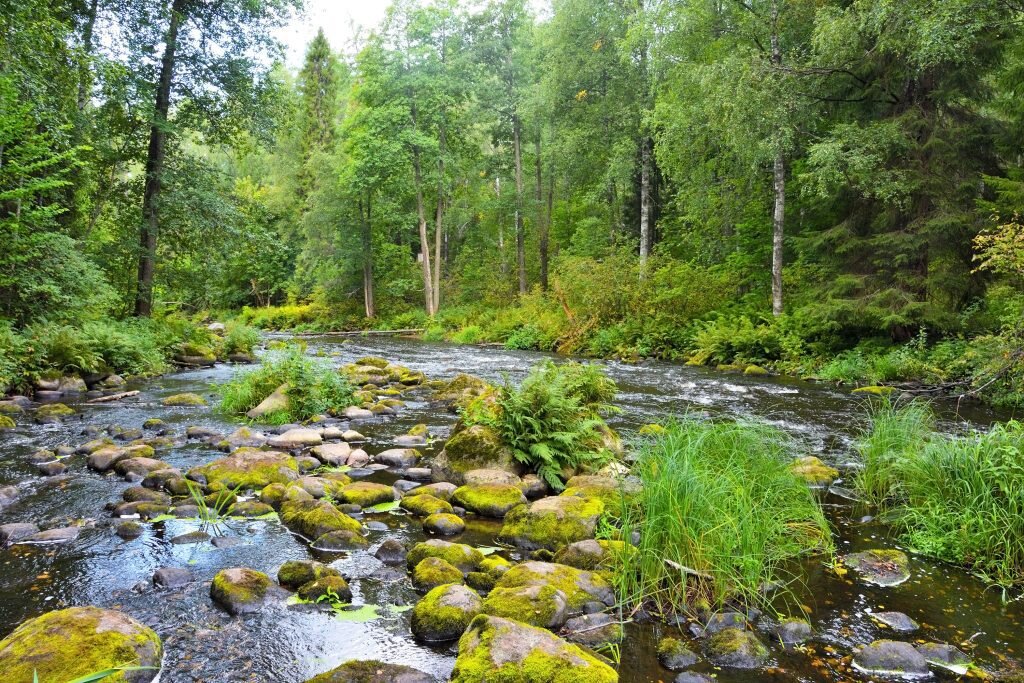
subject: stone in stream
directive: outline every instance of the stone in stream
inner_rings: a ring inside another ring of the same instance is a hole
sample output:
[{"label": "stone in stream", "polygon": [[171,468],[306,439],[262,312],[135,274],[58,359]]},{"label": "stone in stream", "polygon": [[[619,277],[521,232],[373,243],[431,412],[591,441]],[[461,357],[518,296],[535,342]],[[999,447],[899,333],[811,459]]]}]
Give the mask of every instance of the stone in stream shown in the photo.
[{"label": "stone in stream", "polygon": [[75,448],[75,454],[88,455],[103,448],[116,446],[111,439],[105,438],[99,438],[97,439],[93,439],[80,445]]},{"label": "stone in stream", "polygon": [[704,626],[704,630],[707,635],[712,635],[727,628],[732,628],[745,629],[747,625],[747,615],[736,612],[720,612],[712,615]]},{"label": "stone in stream", "polygon": [[211,428],[202,426],[189,426],[186,430],[186,437],[190,439],[199,439],[216,438],[220,436],[219,432]]},{"label": "stone in stream", "polygon": [[526,550],[545,549],[556,551],[561,547],[577,541],[593,538],[598,520],[604,512],[605,506],[599,499],[570,496],[554,496],[540,499],[531,503],[514,508],[507,514],[499,538]]},{"label": "stone in stream", "polygon": [[565,565],[536,561],[527,561],[512,567],[503,573],[496,583],[496,589],[526,586],[550,586],[564,593],[570,612],[581,612],[586,604],[593,602],[599,602],[609,607],[615,605],[615,597],[611,586],[607,579],[597,573],[580,570]]},{"label": "stone in stream", "polygon": [[464,544],[452,543],[438,539],[432,539],[417,544],[408,552],[406,560],[409,568],[413,568],[423,560],[429,557],[438,557],[448,562],[457,568],[464,574],[474,570],[480,566],[484,559],[483,554],[475,548]]},{"label": "stone in stream", "polygon": [[447,513],[435,513],[426,517],[423,522],[423,528],[426,533],[442,536],[455,536],[466,530],[466,523],[459,517],[453,514]]},{"label": "stone in stream", "polygon": [[517,620],[530,625],[553,630],[561,628],[567,621],[569,614],[568,602],[563,592],[549,585],[529,585],[507,588],[495,588],[489,592],[481,611],[486,614]]},{"label": "stone in stream", "polygon": [[321,467],[321,461],[314,457],[303,455],[295,457],[296,462],[299,472],[304,474],[315,471]]},{"label": "stone in stream", "polygon": [[327,465],[336,467],[348,464],[348,460],[353,451],[352,447],[347,443],[330,443],[316,446],[312,448],[311,453],[315,457],[321,462]]},{"label": "stone in stream", "polygon": [[51,462],[56,459],[56,454],[50,450],[40,449],[26,457],[26,462],[37,465]]},{"label": "stone in stream", "polygon": [[398,448],[386,450],[374,456],[374,460],[379,463],[386,465],[390,468],[395,468],[404,469],[414,466],[420,457],[420,453],[416,449],[410,448]]},{"label": "stone in stream", "polygon": [[809,485],[813,487],[826,487],[832,484],[839,476],[839,471],[835,468],[827,465],[815,456],[806,456],[795,459],[790,466],[790,471]]},{"label": "stone in stream", "polygon": [[64,419],[75,415],[75,411],[64,404],[60,403],[54,403],[41,406],[34,413],[34,418],[37,423],[44,424],[53,424],[62,422]]},{"label": "stone in stream", "polygon": [[250,500],[237,502],[229,508],[228,513],[231,517],[238,517],[250,519],[258,518],[275,512],[270,505],[257,501]]},{"label": "stone in stream", "polygon": [[795,645],[800,644],[810,639],[813,634],[812,626],[805,620],[797,618],[788,618],[782,620],[775,629],[775,634],[783,645]]},{"label": "stone in stream", "polygon": [[341,438],[345,441],[350,443],[363,442],[367,441],[366,437],[357,431],[349,429],[343,432]]},{"label": "stone in stream", "polygon": [[16,425],[15,421],[11,418],[5,415],[0,415],[0,431],[10,430],[14,429]]},{"label": "stone in stream", "polygon": [[457,568],[448,562],[438,557],[428,557],[419,562],[412,571],[412,585],[419,590],[430,590],[438,586],[448,584],[463,583],[463,573]]},{"label": "stone in stream", "polygon": [[492,428],[482,425],[474,425],[456,433],[446,443],[444,448],[431,462],[432,475],[434,482],[447,481],[460,485],[465,483],[465,473],[476,469],[498,469],[518,475],[522,470],[522,466],[516,461],[511,451]]},{"label": "stone in stream", "polygon": [[566,483],[566,487],[559,496],[601,500],[604,505],[605,511],[615,515],[621,515],[624,499],[636,495],[639,491],[639,484],[631,480],[622,480],[603,475],[577,475],[570,478]]},{"label": "stone in stream", "polygon": [[920,627],[918,623],[902,612],[873,612],[868,614],[870,618],[896,632],[909,633],[918,630]]},{"label": "stone in stream", "polygon": [[280,567],[277,574],[278,582],[286,588],[294,590],[305,584],[327,576],[341,576],[339,571],[320,562],[309,560],[289,560]]},{"label": "stone in stream", "polygon": [[623,554],[632,551],[623,541],[587,539],[570,544],[559,550],[554,557],[554,562],[589,571],[600,569],[611,569],[620,564]]},{"label": "stone in stream", "polygon": [[218,549],[226,549],[234,547],[243,543],[242,539],[235,536],[216,536],[211,539],[211,544]]},{"label": "stone in stream", "polygon": [[358,482],[345,486],[341,491],[341,499],[345,502],[367,508],[382,503],[394,501],[396,497],[393,487],[370,482]]},{"label": "stone in stream", "polygon": [[132,486],[122,492],[122,497],[125,502],[154,502],[164,504],[170,504],[171,500],[170,496],[165,493],[140,486]]},{"label": "stone in stream", "polygon": [[527,502],[525,496],[516,484],[496,483],[477,483],[464,485],[455,490],[452,496],[452,501],[469,511],[482,516],[500,519],[505,517],[508,512],[514,508]]},{"label": "stone in stream", "polygon": [[425,494],[430,495],[445,501],[450,501],[451,496],[458,487],[453,484],[446,482],[439,482],[420,486],[406,493],[406,497],[421,495]]},{"label": "stone in stream", "polygon": [[35,534],[40,531],[37,525],[30,523],[10,523],[0,526],[0,544],[6,545],[18,542]]},{"label": "stone in stream", "polygon": [[625,636],[623,627],[614,616],[604,613],[597,613],[593,614],[587,614],[567,620],[561,632],[566,640],[593,648],[621,642]]},{"label": "stone in stream", "polygon": [[298,487],[310,494],[313,498],[320,499],[329,496],[333,498],[339,498],[343,487],[352,482],[347,477],[337,480],[330,480],[317,477],[305,476],[288,485],[291,487]]},{"label": "stone in stream", "polygon": [[118,461],[114,467],[114,471],[126,478],[130,476],[137,478],[138,481],[143,481],[145,477],[154,472],[162,470],[172,469],[171,465],[164,461],[147,457],[132,457]]},{"label": "stone in stream", "polygon": [[707,657],[715,666],[749,669],[761,667],[767,662],[769,654],[768,649],[754,633],[736,628],[726,628],[711,636],[707,644]]},{"label": "stone in stream", "polygon": [[304,683],[435,683],[435,678],[423,672],[403,665],[385,663],[372,660],[365,661],[351,660],[332,670],[316,676]]},{"label": "stone in stream", "polygon": [[130,520],[126,520],[117,525],[115,532],[118,536],[124,540],[133,540],[141,536],[144,532],[144,527],[137,522]]},{"label": "stone in stream", "polygon": [[67,470],[67,466],[64,463],[57,460],[37,464],[37,470],[44,476],[55,476],[63,473]]},{"label": "stone in stream", "polygon": [[549,491],[549,487],[541,478],[534,474],[527,474],[523,476],[519,486],[526,497],[530,500],[534,500],[548,495]]},{"label": "stone in stream", "polygon": [[179,588],[189,584],[192,580],[192,575],[187,569],[179,568],[164,567],[156,570],[152,578],[153,584],[158,587],[169,588]]},{"label": "stone in stream", "polygon": [[162,400],[162,405],[168,407],[181,407],[204,406],[208,403],[200,396],[194,393],[183,393],[170,396]]},{"label": "stone in stream", "polygon": [[406,495],[400,502],[400,507],[405,510],[417,516],[425,517],[431,515],[439,513],[451,514],[453,509],[450,503],[444,500],[429,494],[424,494],[420,495]]},{"label": "stone in stream", "polygon": [[312,602],[318,602],[324,599],[328,599],[333,603],[350,603],[353,597],[350,587],[344,578],[339,575],[326,575],[302,585],[297,590],[298,598]]},{"label": "stone in stream", "polygon": [[366,409],[353,406],[348,406],[343,412],[343,416],[348,419],[355,421],[360,420],[367,420],[372,419],[375,417],[374,413]]},{"label": "stone in stream", "polygon": [[281,505],[280,514],[282,522],[294,533],[300,534],[311,541],[333,531],[345,530],[359,534],[363,528],[359,522],[342,512],[337,507],[326,501],[304,500],[286,500]]},{"label": "stone in stream", "polygon": [[154,458],[154,449],[147,445],[136,445],[124,447],[106,446],[94,451],[88,456],[87,463],[89,468],[99,472],[106,472],[115,467],[120,461],[132,458]]},{"label": "stone in stream", "polygon": [[81,531],[81,527],[77,526],[71,526],[41,531],[22,539],[17,543],[28,545],[46,545],[67,543],[77,539]]},{"label": "stone in stream", "polygon": [[422,435],[417,435],[406,434],[395,437],[393,441],[395,445],[401,448],[413,448],[427,445],[428,441],[426,436]]},{"label": "stone in stream", "polygon": [[283,384],[278,387],[258,405],[247,412],[246,417],[252,420],[259,420],[270,413],[286,411],[289,407],[288,384]]},{"label": "stone in stream", "polygon": [[699,659],[697,655],[692,651],[681,641],[675,638],[667,637],[658,642],[657,649],[658,659],[662,666],[673,671],[678,671],[693,666]]},{"label": "stone in stream", "polygon": [[0,667],[5,681],[69,681],[106,669],[120,666],[149,667],[142,670],[122,671],[117,679],[129,683],[147,683],[159,678],[163,652],[160,638],[149,628],[120,612],[92,607],[74,607],[47,613],[22,623],[0,643]]},{"label": "stone in stream", "polygon": [[673,683],[716,683],[717,680],[703,674],[688,672],[681,673],[675,678]]},{"label": "stone in stream", "polygon": [[404,545],[398,539],[386,539],[379,547],[374,554],[376,558],[386,565],[395,566],[406,563],[407,551]]},{"label": "stone in stream", "polygon": [[484,468],[467,471],[463,474],[463,485],[503,484],[508,485],[517,486],[522,483],[522,479],[515,473],[498,469],[489,469]]},{"label": "stone in stream", "polygon": [[248,427],[241,427],[217,443],[217,449],[227,452],[230,452],[240,448],[258,448],[266,445],[268,437],[261,432],[255,431]]},{"label": "stone in stream", "polygon": [[271,582],[267,575],[249,568],[229,568],[218,571],[211,584],[210,594],[213,601],[235,616],[258,611],[263,605],[270,594]]},{"label": "stone in stream", "polygon": [[414,480],[418,483],[426,481],[430,481],[432,476],[430,468],[420,467],[412,467],[404,470],[403,472],[405,477]]},{"label": "stone in stream", "polygon": [[0,487],[0,510],[7,508],[17,500],[20,494],[18,488],[12,485]]},{"label": "stone in stream", "polygon": [[322,444],[322,438],[320,434],[317,430],[308,428],[295,428],[288,430],[281,434],[268,438],[267,445],[272,448],[279,448],[287,450],[295,450],[313,446],[318,446]]},{"label": "stone in stream", "polygon": [[436,587],[429,591],[424,598],[417,603],[412,612],[411,626],[414,636],[420,640],[430,642],[441,642],[459,638],[473,620],[481,612],[482,601],[475,591],[460,584],[449,584]]},{"label": "stone in stream", "polygon": [[420,486],[419,482],[412,481],[405,479],[399,479],[394,481],[392,485],[402,496],[409,491],[419,487]]},{"label": "stone in stream", "polygon": [[917,651],[921,654],[928,663],[934,666],[945,669],[962,676],[967,673],[972,662],[969,656],[954,646],[948,644],[932,642],[920,644],[916,646]]},{"label": "stone in stream", "polygon": [[226,456],[189,470],[187,478],[206,484],[218,483],[229,489],[260,489],[272,483],[287,483],[298,478],[298,468],[294,458],[287,454],[276,451],[263,451],[250,448],[241,448]]},{"label": "stone in stream", "polygon": [[911,644],[899,641],[885,640],[878,640],[861,648],[853,656],[853,667],[857,670],[868,675],[889,676],[924,676],[929,674],[928,663],[923,655],[916,650]]},{"label": "stone in stream", "polygon": [[847,555],[842,558],[844,564],[858,573],[862,581],[884,587],[892,587],[903,583],[910,578],[909,559],[902,551],[890,549],[875,549]]},{"label": "stone in stream", "polygon": [[170,543],[174,545],[185,545],[205,543],[211,539],[211,536],[205,532],[197,530],[176,536],[170,539]]},{"label": "stone in stream", "polygon": [[337,530],[325,534],[317,538],[311,545],[313,549],[322,551],[337,552],[361,549],[367,547],[370,543],[360,534],[350,530]]},{"label": "stone in stream", "polygon": [[494,681],[505,683],[538,683],[542,681],[586,681],[590,683],[617,683],[618,675],[615,670],[585,650],[562,639],[545,630],[507,619],[485,615],[478,615],[460,639],[458,655],[451,678],[451,683],[490,683]]}]

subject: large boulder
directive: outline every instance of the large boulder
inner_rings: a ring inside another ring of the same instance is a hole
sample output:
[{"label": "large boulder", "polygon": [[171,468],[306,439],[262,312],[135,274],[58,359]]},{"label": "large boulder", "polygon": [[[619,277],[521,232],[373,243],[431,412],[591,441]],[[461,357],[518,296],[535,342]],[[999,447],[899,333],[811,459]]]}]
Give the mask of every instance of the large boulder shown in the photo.
[{"label": "large boulder", "polygon": [[159,637],[149,628],[120,612],[92,607],[75,607],[47,613],[23,623],[0,643],[0,667],[4,680],[14,682],[49,681],[70,681],[106,669],[119,666],[151,667],[143,670],[119,672],[103,680],[145,683],[158,679],[162,661],[162,646]]},{"label": "large boulder", "polygon": [[438,586],[429,591],[426,595],[414,608],[411,621],[412,632],[420,640],[431,642],[453,640],[459,638],[473,620],[481,611],[482,601],[475,591],[458,583]]},{"label": "large boulder", "polygon": [[405,469],[415,466],[420,456],[419,451],[413,448],[398,448],[386,450],[377,454],[373,459],[377,462],[392,468]]},{"label": "large boulder", "polygon": [[407,495],[401,499],[400,505],[403,509],[417,516],[424,517],[435,514],[451,514],[453,511],[452,505],[445,500],[441,499],[429,494],[422,494],[413,496]]},{"label": "large boulder", "polygon": [[283,412],[289,410],[288,384],[282,384],[258,405],[246,413],[246,417],[252,420],[258,421],[273,413]]},{"label": "large boulder", "polygon": [[463,583],[463,572],[445,560],[438,557],[427,557],[418,563],[413,570],[412,581],[415,588],[428,591],[445,584]]},{"label": "large boulder", "polygon": [[308,447],[318,446],[323,443],[321,434],[318,430],[309,428],[296,428],[288,430],[281,434],[268,438],[267,443],[271,448],[279,448],[287,450],[297,450]]},{"label": "large boulder", "polygon": [[346,442],[317,445],[311,451],[313,456],[326,465],[338,467],[337,466],[346,465],[353,451],[352,447]]},{"label": "large boulder", "polygon": [[923,676],[929,674],[928,662],[924,656],[909,643],[889,640],[877,640],[863,647],[854,654],[853,663],[854,668],[868,675],[881,676],[899,676],[906,677]]},{"label": "large boulder", "polygon": [[394,501],[396,496],[394,488],[386,485],[370,482],[358,482],[345,486],[341,492],[341,498],[347,503],[356,505],[365,508],[384,503]]},{"label": "large boulder", "polygon": [[285,500],[280,506],[280,517],[283,523],[294,533],[299,534],[312,541],[334,531],[348,531],[359,534],[363,527],[358,521],[342,512],[330,502],[321,500]]},{"label": "large boulder", "polygon": [[209,484],[218,482],[228,488],[261,489],[272,483],[287,483],[298,478],[298,466],[294,458],[287,454],[276,451],[265,451],[248,448],[241,448],[228,455],[201,466],[192,468],[188,473],[188,478]]},{"label": "large boulder", "polygon": [[619,680],[617,672],[592,654],[559,638],[548,631],[511,620],[487,615],[478,615],[459,641],[459,652],[451,679],[452,683],[562,683],[615,683]]},{"label": "large boulder", "polygon": [[572,543],[562,548],[555,554],[554,561],[558,563],[585,570],[611,570],[621,563],[625,554],[636,551],[631,546],[627,546],[623,541],[586,539]]},{"label": "large boulder", "polygon": [[483,604],[483,613],[495,616],[518,620],[533,626],[555,630],[561,628],[567,621],[569,614],[567,599],[564,593],[550,585],[528,585],[508,588],[495,588],[491,590]]},{"label": "large boulder", "polygon": [[757,668],[764,665],[767,661],[769,656],[769,650],[753,632],[735,628],[726,628],[712,635],[707,645],[708,659],[717,666],[747,669]]},{"label": "large boulder", "polygon": [[435,679],[431,676],[421,671],[403,665],[391,664],[370,660],[366,661],[352,660],[332,670],[309,679],[306,683],[434,683]]},{"label": "large boulder", "polygon": [[505,517],[507,513],[515,507],[526,503],[527,499],[519,487],[513,484],[499,483],[464,484],[452,494],[452,502],[470,511],[482,516],[501,519]]},{"label": "large boulder", "polygon": [[564,593],[570,612],[579,612],[589,603],[598,602],[610,607],[615,604],[615,596],[611,585],[604,577],[597,573],[585,571],[554,563],[535,561],[528,561],[514,566],[503,573],[495,585],[495,589],[528,586],[550,586]]},{"label": "large boulder", "polygon": [[901,584],[910,578],[909,558],[902,551],[891,549],[873,549],[844,556],[842,560],[845,565],[856,572],[862,581],[884,587],[891,587]]},{"label": "large boulder", "polygon": [[432,397],[433,401],[443,404],[454,411],[468,406],[474,399],[494,393],[494,387],[481,378],[463,373],[436,389]]},{"label": "large boulder", "polygon": [[438,539],[432,539],[415,545],[408,553],[406,558],[409,568],[413,568],[423,560],[429,557],[439,557],[457,568],[465,574],[478,568],[484,560],[484,555],[477,549],[464,544],[452,543]]},{"label": "large boulder", "polygon": [[499,537],[521,548],[531,550],[542,548],[555,551],[564,546],[578,541],[593,538],[599,520],[605,509],[604,504],[598,498],[582,498],[574,496],[557,496],[543,498],[526,505],[513,508],[506,517]]},{"label": "large boulder", "polygon": [[270,592],[271,580],[266,574],[247,568],[230,568],[219,571],[214,578],[210,590],[211,598],[232,615],[239,615],[257,611],[262,607]]},{"label": "large boulder", "polygon": [[431,464],[432,479],[436,482],[446,481],[461,485],[465,483],[464,473],[478,469],[496,469],[518,474],[522,471],[522,466],[516,461],[510,448],[505,445],[495,430],[483,425],[475,425],[456,432],[446,443],[444,449],[436,456]]}]

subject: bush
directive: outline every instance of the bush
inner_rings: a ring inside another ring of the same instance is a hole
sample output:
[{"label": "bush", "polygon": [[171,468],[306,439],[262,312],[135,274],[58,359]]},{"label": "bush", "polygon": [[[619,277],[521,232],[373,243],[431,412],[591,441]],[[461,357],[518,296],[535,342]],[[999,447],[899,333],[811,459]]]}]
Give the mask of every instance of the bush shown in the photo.
[{"label": "bush", "polygon": [[262,421],[275,424],[303,421],[325,413],[337,413],[354,404],[352,388],[347,381],[334,369],[305,355],[304,349],[299,346],[290,346],[279,355],[264,362],[262,366],[240,376],[220,388],[222,399],[218,408],[220,412],[231,415],[243,415],[258,405],[280,386],[287,385],[288,409],[273,412],[263,417]]},{"label": "bush", "polygon": [[687,418],[668,427],[665,433],[642,449],[634,470],[642,482],[642,489],[634,498],[625,500],[621,535],[626,538],[639,531],[639,543],[616,577],[620,594],[628,604],[660,610],[663,614],[720,607],[728,600],[743,599],[756,603],[765,600],[763,585],[793,582],[792,560],[811,553],[831,552],[834,548],[826,519],[806,484],[791,473],[792,444],[783,432],[761,423],[721,421],[715,422]]},{"label": "bush", "polygon": [[925,404],[917,402],[901,407],[886,403],[874,416],[871,426],[857,446],[866,465],[856,485],[867,498],[882,507],[902,532],[906,541],[917,552],[970,567],[984,580],[1005,588],[1024,585],[1024,425],[1014,422],[996,426],[987,432],[975,432],[962,436],[947,436],[932,432],[933,416]]},{"label": "bush", "polygon": [[237,321],[227,322],[224,338],[221,347],[221,354],[225,356],[233,354],[251,354],[261,339],[260,333],[255,329]]},{"label": "bush", "polygon": [[609,404],[616,392],[615,385],[598,366],[573,363],[558,366],[549,360],[534,367],[520,387],[516,388],[507,383],[500,389],[495,412],[490,415],[483,411],[468,411],[463,417],[469,422],[484,422],[497,429],[504,442],[510,446],[516,459],[533,470],[553,488],[560,491],[564,486],[562,478],[565,471],[599,466],[612,457],[603,444],[608,429],[602,416],[612,410]]}]

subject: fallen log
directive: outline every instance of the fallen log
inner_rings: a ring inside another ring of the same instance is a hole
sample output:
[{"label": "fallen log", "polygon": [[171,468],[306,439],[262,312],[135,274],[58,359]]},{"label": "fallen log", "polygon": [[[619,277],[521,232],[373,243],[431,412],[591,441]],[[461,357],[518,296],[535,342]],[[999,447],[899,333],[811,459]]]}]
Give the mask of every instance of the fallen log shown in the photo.
[{"label": "fallen log", "polygon": [[87,401],[88,404],[93,404],[111,402],[120,400],[138,395],[140,392],[137,390],[133,391],[123,392],[97,398]]}]

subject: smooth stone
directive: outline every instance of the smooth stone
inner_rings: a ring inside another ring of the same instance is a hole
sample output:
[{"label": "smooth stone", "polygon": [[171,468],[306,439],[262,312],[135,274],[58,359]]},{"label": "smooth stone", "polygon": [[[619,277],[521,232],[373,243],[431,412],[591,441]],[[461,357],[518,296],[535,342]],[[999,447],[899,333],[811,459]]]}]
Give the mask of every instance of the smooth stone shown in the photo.
[{"label": "smooth stone", "polygon": [[562,634],[568,641],[592,647],[599,647],[606,644],[622,642],[624,635],[623,627],[614,616],[604,613],[597,613],[593,614],[586,614],[567,620],[562,630]]},{"label": "smooth stone", "polygon": [[351,443],[356,442],[364,442],[368,439],[358,431],[349,429],[350,430],[345,430],[342,434],[342,439],[347,442]]},{"label": "smooth stone", "polygon": [[860,577],[862,581],[885,587],[891,587],[901,584],[910,578],[909,559],[906,554],[901,551],[888,549],[882,550],[875,549],[843,556],[842,562],[848,567],[856,571]]},{"label": "smooth stone", "polygon": [[210,540],[211,536],[205,532],[201,531],[194,531],[176,536],[170,540],[170,544],[178,545],[195,544],[204,543]]},{"label": "smooth stone", "polygon": [[231,614],[236,616],[257,611],[261,608],[268,596],[271,585],[270,579],[266,574],[251,569],[238,567],[220,570],[215,577],[211,585],[210,594],[213,600]]},{"label": "smooth stone", "polygon": [[393,441],[394,444],[399,447],[406,448],[421,447],[427,445],[427,437],[420,435],[413,435],[406,434],[396,437]]},{"label": "smooth stone", "polygon": [[853,667],[859,671],[871,675],[914,676],[923,676],[929,673],[928,663],[924,656],[920,653],[909,643],[889,640],[877,640],[863,647],[854,654],[853,661]]},{"label": "smooth stone", "polygon": [[242,539],[235,536],[214,536],[211,541],[212,545],[220,549],[225,549],[237,546],[243,543]]},{"label": "smooth stone", "polygon": [[178,588],[189,584],[192,580],[192,575],[187,569],[166,567],[157,569],[154,573],[152,580],[155,586],[167,588]]},{"label": "smooth stone", "polygon": [[699,658],[695,653],[685,646],[685,644],[676,638],[666,637],[659,642],[657,648],[658,658],[661,665],[670,670],[676,671],[684,669],[696,664]]},{"label": "smooth stone", "polygon": [[710,661],[717,666],[747,669],[758,668],[766,663],[769,653],[767,648],[754,633],[736,628],[726,628],[711,636],[707,646],[707,654]]},{"label": "smooth stone", "polygon": [[804,619],[785,619],[779,624],[775,630],[775,634],[784,645],[794,645],[802,643],[808,640],[812,637],[813,633],[811,625]]},{"label": "smooth stone", "polygon": [[460,518],[452,514],[442,513],[436,513],[426,517],[423,521],[423,529],[428,533],[443,536],[453,536],[461,533],[465,530],[466,526],[465,522]]},{"label": "smooth stone", "polygon": [[918,630],[920,627],[918,623],[902,612],[873,612],[868,614],[873,620],[897,632],[909,633]]},{"label": "smooth stone", "polygon": [[682,672],[674,679],[674,683],[716,683],[715,679],[713,679],[703,674],[688,672]]},{"label": "smooth stone", "polygon": [[273,448],[282,448],[287,450],[304,448],[311,446],[318,446],[322,444],[322,438],[319,432],[314,429],[302,428],[296,428],[288,430],[282,434],[271,437],[267,440],[267,445]]},{"label": "smooth stone", "polygon": [[30,523],[9,523],[0,526],[0,543],[5,544],[15,543],[40,532],[38,525]]},{"label": "smooth stone", "polygon": [[306,683],[435,683],[435,678],[423,672],[404,665],[385,663],[373,660],[351,660],[332,670],[309,679]]},{"label": "smooth stone", "polygon": [[407,549],[401,542],[396,539],[386,539],[374,553],[375,557],[386,565],[403,565],[406,561],[407,553]]},{"label": "smooth stone", "polygon": [[59,528],[39,532],[25,538],[18,543],[22,544],[59,544],[73,541],[77,539],[81,531],[81,527],[75,526]]},{"label": "smooth stone", "polygon": [[399,492],[403,494],[420,486],[419,482],[400,479],[394,482],[393,485]]},{"label": "smooth stone", "polygon": [[390,468],[397,468],[404,469],[414,466],[419,459],[420,455],[417,450],[409,448],[399,448],[386,450],[374,456],[374,460]]},{"label": "smooth stone", "polygon": [[67,470],[67,466],[59,461],[56,460],[44,463],[39,463],[37,466],[38,471],[45,476],[55,476],[63,473]]},{"label": "smooth stone", "polygon": [[137,522],[129,520],[118,523],[115,533],[124,540],[132,540],[141,536],[144,531],[144,527]]},{"label": "smooth stone", "polygon": [[917,651],[923,656],[928,663],[934,666],[945,669],[962,676],[967,673],[972,662],[969,656],[954,646],[942,643],[923,643],[916,646]]},{"label": "smooth stone", "polygon": [[348,461],[354,450],[346,443],[330,443],[316,446],[311,449],[311,454],[324,464],[337,467],[338,466],[349,464]]},{"label": "smooth stone", "polygon": [[712,635],[728,628],[746,629],[747,621],[746,615],[735,612],[722,612],[712,615],[704,626],[704,630],[708,635]]}]

